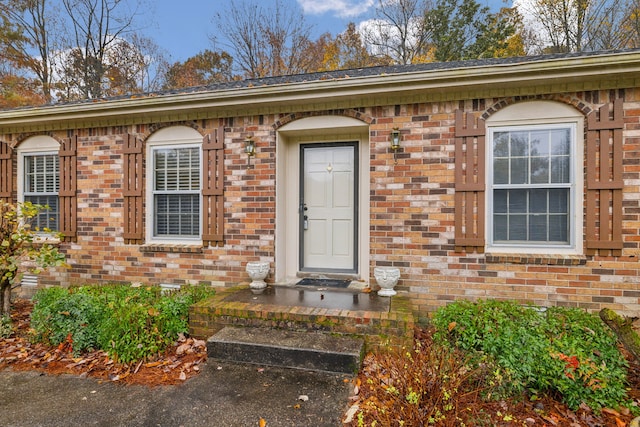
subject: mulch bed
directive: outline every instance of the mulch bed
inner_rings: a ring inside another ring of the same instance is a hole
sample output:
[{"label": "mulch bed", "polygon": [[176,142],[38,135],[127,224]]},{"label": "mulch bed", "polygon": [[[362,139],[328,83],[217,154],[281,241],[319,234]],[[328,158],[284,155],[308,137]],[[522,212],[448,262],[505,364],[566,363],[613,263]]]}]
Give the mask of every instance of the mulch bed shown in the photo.
[{"label": "mulch bed", "polygon": [[[483,400],[479,395],[468,390],[463,390],[455,396],[458,401],[452,403],[455,408],[467,408],[470,414],[484,414],[484,422],[477,425],[487,425],[503,427],[521,426],[530,427],[549,426],[570,427],[638,427],[638,423],[631,423],[635,416],[626,408],[605,408],[599,413],[595,413],[584,404],[574,412],[561,402],[560,396],[540,395],[534,402],[526,398],[492,401]],[[399,362],[390,362],[384,354],[379,356],[368,354],[365,359],[364,365],[357,378],[354,395],[350,398],[352,406],[363,407],[368,402],[382,402],[386,397],[385,392],[376,387],[369,387],[368,384],[378,385],[378,378],[388,377],[391,371],[400,372]],[[627,380],[629,388],[628,396],[635,404],[640,404],[640,365],[624,348],[619,347],[629,363]],[[432,344],[432,333],[425,329],[416,329],[416,340],[420,341],[423,349]],[[456,426],[460,424],[454,419],[447,419],[433,425],[442,426]],[[350,421],[346,425],[356,427],[359,423],[356,416],[349,418],[349,410],[345,417]],[[401,413],[396,417],[388,410],[383,414],[391,419],[408,419]],[[404,425],[416,425],[413,419]],[[489,416],[492,421],[487,424]],[[402,376],[394,376],[396,380]]]},{"label": "mulch bed", "polygon": [[[179,384],[199,373],[201,364],[207,360],[206,345],[204,341],[187,338],[182,339],[164,353],[153,359],[129,365],[117,363],[101,351],[86,353],[78,357],[73,355],[69,344],[64,343],[57,347],[53,347],[29,341],[29,324],[32,305],[30,301],[18,299],[14,302],[11,316],[16,332],[11,338],[0,339],[0,370],[11,369],[18,371],[34,370],[53,375],[68,374],[95,378],[99,380],[127,384],[137,384],[153,387]],[[552,396],[547,396],[540,400],[533,402],[527,400],[508,402],[474,402],[481,406],[484,413],[508,413],[514,416],[515,420],[500,425],[513,426],[625,427],[629,426],[633,417],[628,411],[605,410],[600,414],[595,414],[588,408],[582,408],[577,411],[572,411]],[[640,365],[628,355],[629,365],[629,397],[635,401],[640,403]],[[355,382],[366,381],[365,368]],[[425,331],[418,331],[418,338]],[[354,400],[363,396],[353,396]]]},{"label": "mulch bed", "polygon": [[175,345],[153,359],[131,364],[117,363],[102,351],[94,351],[77,356],[73,356],[71,343],[62,343],[57,348],[29,341],[29,326],[32,303],[27,300],[18,299],[14,301],[11,316],[14,327],[16,331],[12,337],[0,339],[0,370],[10,368],[16,371],[34,370],[53,375],[68,374],[96,378],[100,380],[128,384],[138,384],[152,386],[173,385],[178,384],[199,373],[201,365],[207,357],[205,341],[183,337]]}]

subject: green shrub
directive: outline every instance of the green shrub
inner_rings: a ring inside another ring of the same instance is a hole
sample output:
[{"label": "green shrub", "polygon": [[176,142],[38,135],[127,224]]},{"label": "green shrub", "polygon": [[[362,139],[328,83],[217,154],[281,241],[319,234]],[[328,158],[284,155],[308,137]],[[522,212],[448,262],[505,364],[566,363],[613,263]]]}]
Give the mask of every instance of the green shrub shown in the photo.
[{"label": "green shrub", "polygon": [[107,314],[106,310],[95,297],[79,288],[64,289],[60,288],[49,288],[38,291],[34,297],[35,304],[31,316],[31,327],[35,333],[35,339],[56,346],[63,342],[69,342],[72,346],[74,353],[78,354],[83,351],[96,349],[98,333],[101,323]]},{"label": "green shrub", "polygon": [[9,338],[13,333],[13,329],[11,319],[9,315],[0,315],[0,338]]},{"label": "green shrub", "polygon": [[575,409],[583,402],[597,411],[605,407],[617,407],[625,402],[626,361],[617,349],[615,336],[597,317],[578,309],[550,308],[543,312],[531,307],[525,307],[513,302],[488,300],[475,303],[462,301],[451,304],[437,311],[434,317],[437,341],[447,343],[473,355],[477,364],[490,363],[494,367],[489,381],[501,384],[501,394],[514,395],[527,391],[534,394],[539,392],[558,393],[570,408]]},{"label": "green shrub", "polygon": [[197,301],[194,296],[203,297],[207,294],[188,287],[183,290],[162,294],[159,288],[148,288],[139,290],[142,294],[134,297],[130,295],[125,298],[126,304],[114,307],[114,315],[105,321],[100,338],[101,347],[111,355],[123,363],[127,363],[146,358],[163,350],[177,340],[178,334],[188,332],[188,308]]},{"label": "green shrub", "polygon": [[56,345],[67,340],[71,341],[75,352],[93,349],[102,349],[119,362],[128,363],[148,358],[164,350],[177,340],[179,334],[188,332],[188,309],[194,303],[214,293],[213,288],[202,286],[187,286],[178,291],[165,293],[157,286],[135,287],[119,285],[103,285],[64,289],[56,287],[39,291],[34,298],[35,303],[32,315],[31,325],[35,332],[34,339]]}]

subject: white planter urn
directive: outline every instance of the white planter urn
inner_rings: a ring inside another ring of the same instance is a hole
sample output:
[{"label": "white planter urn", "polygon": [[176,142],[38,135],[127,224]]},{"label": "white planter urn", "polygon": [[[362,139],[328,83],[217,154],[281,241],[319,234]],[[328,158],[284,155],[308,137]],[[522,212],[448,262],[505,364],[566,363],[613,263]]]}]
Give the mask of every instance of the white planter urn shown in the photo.
[{"label": "white planter urn", "polygon": [[267,287],[267,285],[264,279],[266,278],[269,272],[270,266],[270,262],[248,262],[246,265],[246,271],[252,280],[250,284],[250,289],[263,289]]},{"label": "white planter urn", "polygon": [[374,276],[378,285],[380,288],[378,291],[378,295],[383,296],[393,296],[397,294],[397,293],[394,289],[400,277],[400,272],[399,268],[395,267],[374,267]]}]

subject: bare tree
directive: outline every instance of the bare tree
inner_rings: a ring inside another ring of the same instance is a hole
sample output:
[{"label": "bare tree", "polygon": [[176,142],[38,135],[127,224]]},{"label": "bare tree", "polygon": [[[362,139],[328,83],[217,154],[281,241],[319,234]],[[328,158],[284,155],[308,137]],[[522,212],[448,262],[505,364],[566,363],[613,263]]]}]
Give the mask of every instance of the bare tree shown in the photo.
[{"label": "bare tree", "polygon": [[349,69],[380,65],[389,65],[391,59],[384,57],[372,55],[367,49],[359,32],[357,31],[355,23],[350,22],[345,31],[336,36],[335,40],[330,40],[327,45],[324,53],[323,66],[323,70]]},{"label": "bare tree", "polygon": [[[277,75],[288,75],[310,71],[315,61],[306,54],[314,46],[310,38],[311,26],[305,22],[304,16],[299,8],[284,4],[283,0],[277,0],[268,6],[256,0],[231,1],[225,10],[217,13],[213,20],[224,39],[222,43],[227,44],[237,66],[244,77],[253,78]],[[215,45],[218,41],[214,35],[211,40]]]},{"label": "bare tree", "polygon": [[430,7],[426,0],[378,0],[375,19],[367,23],[363,30],[364,40],[372,53],[381,56],[390,58],[393,62],[401,64],[409,64],[415,62],[422,62],[421,58],[425,57],[428,51],[431,34],[427,27],[425,18],[426,12]]},{"label": "bare tree", "polygon": [[628,1],[626,0],[602,0],[593,2],[588,13],[586,28],[587,38],[585,45],[585,50],[608,50],[629,47],[634,47],[634,39],[637,44],[638,38],[638,31],[634,29],[633,21],[637,19],[637,0]]},{"label": "bare tree", "polygon": [[529,19],[527,26],[532,32],[539,32],[539,43],[538,52],[572,52],[617,49],[631,47],[639,40],[637,28],[634,23],[638,15],[638,0],[534,0],[531,6],[527,7],[523,1],[518,6]]},{"label": "bare tree", "polygon": [[627,18],[625,22],[624,29],[629,33],[629,38],[626,42],[625,47],[634,48],[640,47],[640,0],[630,0],[626,8],[627,12]]},{"label": "bare tree", "polygon": [[[159,90],[164,86],[164,78],[169,67],[168,54],[151,39],[147,37],[142,36],[138,33],[134,33],[129,36],[127,41],[123,41],[116,46],[123,46],[122,53],[118,58],[118,60],[110,63],[110,70],[115,67],[123,69],[126,73],[131,84],[130,92],[138,91],[147,92]],[[115,85],[111,80],[111,88]]]},{"label": "bare tree", "polygon": [[82,98],[98,98],[104,96],[104,88],[107,71],[106,61],[110,49],[133,30],[133,23],[137,11],[126,9],[127,2],[120,0],[62,0],[63,6],[67,13],[71,23],[71,36],[70,45],[74,47],[72,62],[78,74],[77,84]]},{"label": "bare tree", "polygon": [[53,66],[59,40],[58,34],[54,30],[60,23],[57,11],[45,0],[0,0],[0,54],[7,60],[12,62],[16,67],[27,70],[35,75],[40,84],[43,98],[47,102],[51,102],[52,96]]}]

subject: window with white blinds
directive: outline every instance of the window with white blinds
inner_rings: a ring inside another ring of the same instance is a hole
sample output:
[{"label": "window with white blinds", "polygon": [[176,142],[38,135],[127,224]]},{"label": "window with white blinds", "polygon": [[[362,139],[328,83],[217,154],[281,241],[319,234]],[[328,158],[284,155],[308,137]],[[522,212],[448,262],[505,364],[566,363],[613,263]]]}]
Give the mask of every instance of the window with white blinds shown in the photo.
[{"label": "window with white blinds", "polygon": [[200,146],[186,146],[182,145],[178,147],[170,147],[164,146],[152,148],[153,170],[153,207],[154,213],[153,236],[161,238],[200,238],[200,233],[201,161]]},{"label": "window with white blinds", "polygon": [[44,154],[28,154],[24,156],[24,201],[48,207],[49,208],[41,211],[35,219],[34,225],[41,230],[48,229],[52,231],[57,231],[59,222],[58,192],[59,190],[59,158],[57,153],[48,153]]}]

